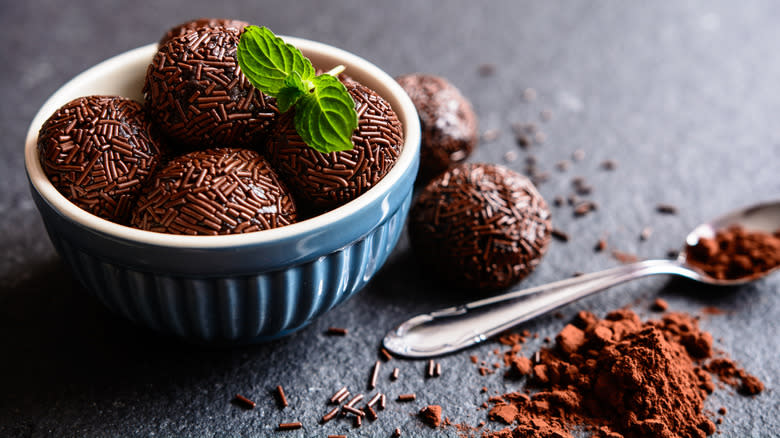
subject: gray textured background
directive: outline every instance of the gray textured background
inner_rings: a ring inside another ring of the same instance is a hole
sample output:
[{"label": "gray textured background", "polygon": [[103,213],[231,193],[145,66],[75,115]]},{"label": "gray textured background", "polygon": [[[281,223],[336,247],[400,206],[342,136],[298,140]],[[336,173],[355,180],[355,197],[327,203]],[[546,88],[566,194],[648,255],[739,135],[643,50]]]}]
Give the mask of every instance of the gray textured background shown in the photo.
[{"label": "gray textured background", "polygon": [[[568,243],[553,242],[544,262],[522,285],[531,286],[618,264],[606,253],[594,253],[593,245],[606,232],[610,246],[650,259],[679,246],[688,230],[699,222],[737,206],[780,197],[780,107],[779,4],[775,2],[649,2],[387,1],[241,1],[222,5],[212,1],[143,2],[74,0],[69,2],[30,0],[0,3],[0,59],[4,60],[0,85],[0,179],[0,237],[0,436],[270,436],[278,422],[300,420],[306,428],[278,436],[323,436],[334,432],[355,436],[388,436],[396,426],[407,436],[458,436],[454,428],[432,431],[410,415],[428,403],[439,403],[452,422],[476,425],[487,413],[476,408],[487,398],[478,388],[504,392],[519,386],[497,374],[482,378],[468,359],[470,353],[491,360],[494,343],[442,359],[443,377],[424,380],[424,362],[394,361],[403,371],[399,382],[388,382],[389,365],[384,365],[380,387],[391,396],[416,391],[419,400],[408,405],[391,402],[378,421],[356,430],[345,420],[318,426],[317,421],[326,410],[324,400],[342,384],[363,392],[378,343],[387,330],[409,316],[471,298],[442,289],[419,272],[405,236],[373,282],[357,296],[297,334],[271,344],[232,349],[202,349],[159,337],[116,318],[83,291],[58,260],[31,200],[24,175],[22,145],[29,122],[46,97],[75,74],[112,55],[156,40],[169,26],[201,15],[241,18],[285,34],[319,40],[362,55],[394,75],[420,70],[447,76],[473,102],[483,129],[499,129],[500,139],[480,145],[472,161],[502,162],[506,151],[517,151],[519,158],[508,166],[522,172],[526,155],[533,154],[553,178],[539,187],[546,199],[571,192],[571,177],[583,176],[594,185],[599,211],[585,218],[573,219],[570,207],[554,209],[554,223],[573,237]],[[780,275],[733,291],[697,286],[689,282],[655,278],[621,286],[561,309],[567,319],[583,308],[599,313],[628,305],[645,314],[653,297],[664,296],[675,310],[699,313],[704,306],[716,306],[727,313],[702,317],[701,324],[715,336],[719,347],[766,383],[767,391],[752,400],[736,395],[732,389],[719,389],[706,403],[711,411],[727,406],[721,436],[769,436],[780,431],[778,335]],[[524,152],[512,141],[511,122],[538,122],[548,140]],[[548,315],[522,327],[545,336],[554,335],[566,322]],[[580,147],[587,158],[561,173],[553,165]],[[229,403],[237,391],[258,400],[258,408],[249,412]],[[269,394],[280,383],[293,405],[280,411]],[[677,216],[659,216],[654,207],[661,202],[676,204],[680,210]],[[328,326],[349,327],[349,337],[333,339],[322,334]],[[483,78],[476,70],[481,63],[496,64],[496,74]],[[538,100],[527,104],[521,97],[526,86],[538,90]],[[598,164],[609,157],[620,164],[614,172],[602,171]],[[637,234],[647,225],[656,230],[649,240],[641,243]],[[539,111],[552,110],[553,120],[540,124]],[[533,352],[540,343],[534,340],[525,349]]]}]

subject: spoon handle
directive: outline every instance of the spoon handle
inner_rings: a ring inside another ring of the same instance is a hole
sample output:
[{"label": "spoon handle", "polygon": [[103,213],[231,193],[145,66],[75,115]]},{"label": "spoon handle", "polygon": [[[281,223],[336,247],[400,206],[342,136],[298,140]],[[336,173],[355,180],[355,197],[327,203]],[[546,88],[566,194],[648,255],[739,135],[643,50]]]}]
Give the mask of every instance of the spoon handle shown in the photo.
[{"label": "spoon handle", "polygon": [[393,353],[410,358],[432,357],[453,352],[475,344],[523,322],[579,299],[610,287],[636,278],[657,274],[676,274],[690,277],[699,275],[673,260],[648,260],[526,289],[511,292],[477,301],[416,316],[408,320],[386,335],[384,342],[385,347]]}]

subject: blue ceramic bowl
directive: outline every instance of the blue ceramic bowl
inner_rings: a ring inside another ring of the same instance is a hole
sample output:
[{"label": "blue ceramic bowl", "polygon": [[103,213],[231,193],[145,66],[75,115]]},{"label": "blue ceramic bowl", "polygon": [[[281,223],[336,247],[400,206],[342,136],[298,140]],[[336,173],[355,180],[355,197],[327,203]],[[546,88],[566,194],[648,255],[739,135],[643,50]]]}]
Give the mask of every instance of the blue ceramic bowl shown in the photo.
[{"label": "blue ceramic bowl", "polygon": [[405,144],[397,163],[379,183],[355,200],[322,215],[280,228],[241,235],[215,236],[185,236],[156,233],[127,227],[96,217],[71,203],[57,191],[44,174],[36,150],[37,136],[42,123],[62,105],[79,96],[102,94],[126,96],[142,102],[141,89],[146,69],[156,50],[156,44],[140,47],[107,60],[82,73],[60,88],[39,110],[28,131],[25,148],[26,169],[33,197],[51,239],[61,257],[86,289],[112,310],[141,325],[195,342],[222,343],[260,342],[284,336],[305,326],[315,318],[357,293],[381,267],[397,242],[408,212],[419,161],[420,126],[414,106],[402,88],[382,70],[360,57],[330,46],[302,39],[286,37],[287,41],[298,47],[317,65],[327,67],[344,64],[349,75],[376,91],[392,105],[404,127]]}]

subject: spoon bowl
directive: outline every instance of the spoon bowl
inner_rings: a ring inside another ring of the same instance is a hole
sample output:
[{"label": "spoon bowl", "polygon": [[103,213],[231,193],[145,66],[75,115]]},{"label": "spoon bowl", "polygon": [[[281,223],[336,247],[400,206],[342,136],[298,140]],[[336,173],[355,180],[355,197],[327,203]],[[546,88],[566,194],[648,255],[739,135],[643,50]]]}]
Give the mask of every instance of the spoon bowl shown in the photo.
[{"label": "spoon bowl", "polygon": [[396,355],[413,358],[428,358],[454,352],[481,342],[514,326],[577,300],[608,288],[637,278],[660,274],[680,276],[711,285],[722,286],[739,286],[758,280],[780,269],[779,267],[737,279],[716,279],[690,263],[687,248],[696,245],[700,239],[714,237],[717,231],[733,226],[740,226],[744,229],[772,233],[780,228],[780,200],[760,204],[731,212],[711,221],[697,226],[687,237],[677,259],[647,260],[555,282],[545,285],[515,291],[413,317],[389,332],[383,340],[385,348]]},{"label": "spoon bowl", "polygon": [[747,276],[735,279],[718,279],[709,275],[688,261],[687,248],[698,244],[699,240],[703,238],[711,239],[715,237],[716,232],[734,226],[740,226],[745,229],[770,233],[780,229],[780,201],[774,201],[760,204],[731,212],[717,218],[710,222],[698,225],[686,238],[685,243],[676,260],[681,266],[695,271],[698,277],[685,276],[711,285],[726,286],[740,286],[762,278],[778,270],[780,266],[775,267],[767,271],[760,272]]}]

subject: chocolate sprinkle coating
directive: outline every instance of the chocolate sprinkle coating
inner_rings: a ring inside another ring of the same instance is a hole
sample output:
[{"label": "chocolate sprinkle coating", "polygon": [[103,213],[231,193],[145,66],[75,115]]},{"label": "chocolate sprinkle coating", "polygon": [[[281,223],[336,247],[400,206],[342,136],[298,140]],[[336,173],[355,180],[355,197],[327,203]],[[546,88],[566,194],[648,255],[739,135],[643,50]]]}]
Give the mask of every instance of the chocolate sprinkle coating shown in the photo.
[{"label": "chocolate sprinkle coating", "polygon": [[341,79],[355,102],[355,107],[358,117],[358,127],[352,134],[353,150],[323,154],[306,145],[294,129],[294,108],[279,117],[279,122],[271,131],[267,144],[268,159],[298,197],[300,205],[304,201],[318,211],[327,210],[337,207],[357,197],[375,185],[395,164],[403,146],[403,133],[401,124],[388,102],[370,89],[350,79]]},{"label": "chocolate sprinkle coating", "polygon": [[398,76],[396,80],[408,94],[416,107],[420,119],[422,133],[420,157],[421,162],[419,182],[424,183],[453,165],[463,161],[470,155],[477,144],[479,138],[477,117],[470,103],[457,88],[444,78],[437,76],[419,73]]},{"label": "chocolate sprinkle coating", "polygon": [[240,34],[238,30],[225,28],[200,28],[169,41],[160,47],[147,71],[143,92],[149,112],[164,134],[176,142],[190,148],[257,146],[276,117],[275,101],[254,88],[238,67],[236,55]]},{"label": "chocolate sprinkle coating", "polygon": [[457,165],[437,177],[426,186],[412,208],[409,225],[411,244],[424,265],[449,284],[462,288],[492,290],[508,287],[528,275],[540,261],[548,246],[552,228],[547,204],[528,178],[500,165],[467,163]]},{"label": "chocolate sprinkle coating", "polygon": [[270,229],[294,223],[297,215],[294,201],[283,184],[262,156],[251,150],[232,148],[222,148],[191,152],[172,160],[156,174],[152,182],[140,196],[132,214],[131,222],[133,226],[144,230],[175,234],[203,235],[236,234]]},{"label": "chocolate sprinkle coating", "polygon": [[165,33],[158,43],[161,46],[173,38],[181,36],[200,28],[204,27],[209,28],[221,27],[235,30],[240,32],[245,27],[249,25],[247,22],[240,20],[217,18],[200,18],[185,22],[173,27]]},{"label": "chocolate sprinkle coating", "polygon": [[140,104],[129,99],[112,96],[88,96],[75,99],[61,107],[43,124],[38,137],[38,151],[43,170],[55,187],[68,199],[81,208],[102,218],[121,223],[125,220],[135,199],[146,181],[157,166],[160,158],[159,136]]}]

